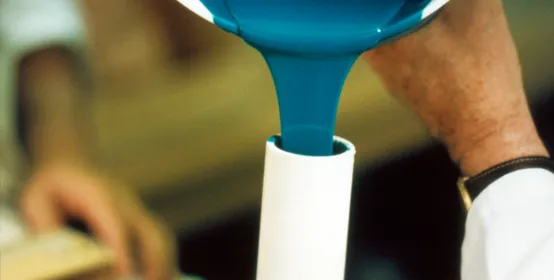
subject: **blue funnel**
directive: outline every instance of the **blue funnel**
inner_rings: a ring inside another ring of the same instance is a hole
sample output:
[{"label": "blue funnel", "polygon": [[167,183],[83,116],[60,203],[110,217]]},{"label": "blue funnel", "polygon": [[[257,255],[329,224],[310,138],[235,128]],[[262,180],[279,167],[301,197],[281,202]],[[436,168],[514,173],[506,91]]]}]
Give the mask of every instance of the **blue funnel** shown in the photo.
[{"label": "blue funnel", "polygon": [[[203,5],[205,9],[211,13],[212,21],[221,28],[237,35],[250,43],[296,52],[309,53],[343,53],[348,50],[358,52],[362,52],[370,49],[393,38],[407,33],[426,23],[427,19],[445,5],[449,0],[178,0],[198,14],[192,6]],[[284,46],[276,45],[275,41],[295,42],[293,46]],[[331,46],[321,48],[321,43],[331,42]],[[379,39],[375,45],[375,39],[378,35]]]},{"label": "blue funnel", "polygon": [[410,32],[425,24],[449,0],[178,0],[190,9],[227,31],[235,34],[260,51],[266,60],[272,73],[277,91],[281,118],[282,148],[290,152],[306,155],[323,156],[332,154],[334,129],[337,109],[343,84],[353,63],[362,53]]}]

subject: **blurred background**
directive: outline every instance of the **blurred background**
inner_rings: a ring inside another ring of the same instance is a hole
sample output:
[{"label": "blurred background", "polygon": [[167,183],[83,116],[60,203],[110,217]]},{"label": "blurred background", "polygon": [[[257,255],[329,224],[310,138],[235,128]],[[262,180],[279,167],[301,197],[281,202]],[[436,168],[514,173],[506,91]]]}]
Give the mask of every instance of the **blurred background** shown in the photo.
[{"label": "blurred background", "polygon": [[[95,150],[102,165],[112,173],[136,187],[151,209],[166,219],[179,237],[180,264],[183,271],[200,275],[209,280],[254,280],[265,140],[279,130],[278,109],[270,74],[259,54],[238,39],[205,22],[172,0],[89,0],[82,6],[89,25],[90,49],[98,86],[91,101],[95,126]],[[337,134],[350,140],[357,145],[357,169],[353,200],[348,259],[347,279],[414,280],[459,279],[459,248],[462,236],[463,213],[455,185],[458,173],[442,146],[433,142],[414,116],[388,95],[376,77],[364,63],[356,64],[346,84],[340,107]],[[528,92],[540,131],[551,148],[554,142],[554,0],[504,0],[522,60]]]}]

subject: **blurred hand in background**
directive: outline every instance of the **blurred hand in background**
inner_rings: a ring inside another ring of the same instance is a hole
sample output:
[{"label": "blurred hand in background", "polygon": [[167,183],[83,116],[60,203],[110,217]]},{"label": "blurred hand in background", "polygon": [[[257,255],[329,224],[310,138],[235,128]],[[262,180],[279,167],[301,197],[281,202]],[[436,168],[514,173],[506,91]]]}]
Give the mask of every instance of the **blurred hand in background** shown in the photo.
[{"label": "blurred hand in background", "polygon": [[[30,228],[38,234],[62,228],[70,218],[83,221],[96,237],[113,249],[117,257],[119,272],[127,276],[138,274],[148,280],[171,280],[176,276],[176,260],[173,234],[160,220],[147,210],[137,195],[131,188],[109,176],[96,165],[87,143],[90,138],[91,121],[83,95],[91,94],[82,71],[76,54],[62,46],[46,44],[43,48],[31,50],[20,62],[18,76],[18,98],[22,112],[21,125],[25,132],[22,141],[26,143],[32,173],[20,199],[21,209]],[[91,37],[90,48],[96,72],[101,79],[115,82],[146,75],[149,71],[166,62],[166,44],[155,20],[148,10],[133,1],[86,1],[84,6]],[[33,5],[22,5],[23,9],[34,9]]]}]

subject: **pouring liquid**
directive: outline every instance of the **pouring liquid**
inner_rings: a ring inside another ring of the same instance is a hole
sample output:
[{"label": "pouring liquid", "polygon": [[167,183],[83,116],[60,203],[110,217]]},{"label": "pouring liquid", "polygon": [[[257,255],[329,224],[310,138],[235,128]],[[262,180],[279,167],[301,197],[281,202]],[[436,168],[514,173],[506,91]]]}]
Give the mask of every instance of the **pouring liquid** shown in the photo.
[{"label": "pouring liquid", "polygon": [[[310,156],[328,156],[333,154],[333,140],[338,106],[343,86],[353,64],[362,53],[397,35],[399,30],[405,30],[407,25],[417,25],[421,17],[415,14],[406,20],[405,14],[427,4],[429,0],[237,0],[227,0],[216,4],[214,0],[204,0],[206,6],[228,13],[236,23],[237,28],[232,27],[227,20],[214,21],[222,28],[236,34],[260,52],[266,61],[272,74],[277,94],[280,113],[281,131],[281,148],[292,153]],[[387,28],[400,17],[405,22],[392,28]]]}]

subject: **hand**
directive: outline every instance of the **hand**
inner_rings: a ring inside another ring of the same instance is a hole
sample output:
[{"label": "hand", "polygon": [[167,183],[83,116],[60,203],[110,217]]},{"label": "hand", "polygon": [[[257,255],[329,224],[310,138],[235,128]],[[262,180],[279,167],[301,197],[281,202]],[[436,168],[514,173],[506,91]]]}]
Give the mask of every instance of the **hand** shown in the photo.
[{"label": "hand", "polygon": [[538,135],[531,117],[525,95],[517,53],[504,13],[501,0],[451,0],[434,21],[416,33],[366,53],[364,57],[380,76],[385,84],[393,94],[417,113],[434,135],[447,144],[451,155],[461,166],[463,172],[470,176],[499,163],[522,156],[548,155]]},{"label": "hand", "polygon": [[131,248],[137,248],[143,275],[148,280],[173,280],[175,276],[175,257],[173,237],[165,227],[144,208],[137,196],[128,189],[104,176],[94,173],[90,169],[61,164],[48,166],[40,169],[32,177],[29,184],[24,190],[21,200],[22,211],[32,229],[39,233],[57,229],[63,226],[68,217],[77,218],[85,222],[96,236],[114,250],[118,263],[119,273],[123,276],[130,276],[135,272]]}]

